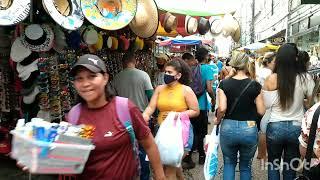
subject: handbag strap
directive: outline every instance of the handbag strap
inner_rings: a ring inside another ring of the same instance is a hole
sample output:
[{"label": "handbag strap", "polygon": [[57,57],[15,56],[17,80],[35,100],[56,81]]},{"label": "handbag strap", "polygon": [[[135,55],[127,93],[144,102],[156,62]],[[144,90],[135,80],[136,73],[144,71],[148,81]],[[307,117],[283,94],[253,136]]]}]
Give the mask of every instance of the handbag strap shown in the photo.
[{"label": "handbag strap", "polygon": [[320,111],[320,106],[318,106],[313,116],[312,121],[310,128],[308,141],[306,155],[305,160],[306,158],[306,165],[304,169],[303,170],[303,175],[307,176],[309,172],[311,164],[311,160],[313,153],[313,147],[315,139],[315,138],[317,127]]},{"label": "handbag strap", "polygon": [[253,80],[250,80],[250,81],[246,86],[241,92],[237,98],[235,100],[231,107],[229,113],[228,111],[228,115],[231,115],[233,112],[235,108],[239,102],[239,101],[241,97],[244,93],[249,87],[253,82]]}]

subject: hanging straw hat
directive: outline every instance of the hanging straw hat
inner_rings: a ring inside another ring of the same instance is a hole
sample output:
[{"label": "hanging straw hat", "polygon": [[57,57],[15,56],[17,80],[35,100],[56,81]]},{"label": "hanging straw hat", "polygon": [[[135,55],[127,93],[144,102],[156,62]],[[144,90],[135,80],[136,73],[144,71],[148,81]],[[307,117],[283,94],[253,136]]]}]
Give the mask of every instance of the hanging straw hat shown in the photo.
[{"label": "hanging straw hat", "polygon": [[182,36],[187,36],[196,33],[198,26],[198,22],[196,18],[189,16],[178,16],[177,23],[177,29],[176,29],[178,33]]},{"label": "hanging straw hat", "polygon": [[44,8],[47,12],[53,19],[55,22],[64,28],[70,30],[75,30],[82,26],[84,19],[80,6],[80,0],[74,0],[70,1],[66,0],[42,0],[42,3]]},{"label": "hanging straw hat", "polygon": [[31,0],[1,0],[0,3],[0,25],[5,25],[5,26],[9,25],[13,25],[18,23],[22,21],[28,17],[31,6]]},{"label": "hanging straw hat", "polygon": [[24,34],[23,32],[21,41],[24,46],[32,51],[40,52],[49,51],[52,47],[53,45],[54,35],[53,31],[50,26],[45,24],[41,25],[37,24],[32,24],[28,26],[25,29]]},{"label": "hanging straw hat", "polygon": [[225,37],[232,36],[233,36],[233,35],[236,31],[239,26],[239,24],[235,18],[230,14],[226,14],[223,19],[223,32],[222,32]]},{"label": "hanging straw hat", "polygon": [[212,18],[211,16],[209,20],[210,24],[210,32],[214,35],[219,35],[222,31],[223,27],[222,24],[222,20],[219,18],[212,16]]},{"label": "hanging straw hat", "polygon": [[83,13],[87,20],[96,26],[103,29],[108,30],[117,30],[122,28],[128,25],[132,20],[136,14],[137,4],[136,0],[106,0],[102,1],[92,0],[80,0],[81,8]]},{"label": "hanging straw hat", "polygon": [[236,42],[238,42],[240,40],[241,34],[241,27],[239,26],[232,37],[232,39]]},{"label": "hanging straw hat", "polygon": [[199,34],[204,35],[210,30],[210,25],[209,20],[203,17],[199,17],[201,18],[198,20],[198,30]]},{"label": "hanging straw hat", "polygon": [[166,32],[169,33],[172,31],[176,30],[177,26],[177,18],[169,12],[166,13],[162,15],[161,16],[161,20],[160,20],[163,27]]},{"label": "hanging straw hat", "polygon": [[156,32],[158,28],[158,23],[159,19],[157,6],[154,0],[137,0],[138,5],[137,6],[137,12],[134,19],[133,19],[129,25],[132,31],[137,35],[142,38],[148,38],[154,35]]}]

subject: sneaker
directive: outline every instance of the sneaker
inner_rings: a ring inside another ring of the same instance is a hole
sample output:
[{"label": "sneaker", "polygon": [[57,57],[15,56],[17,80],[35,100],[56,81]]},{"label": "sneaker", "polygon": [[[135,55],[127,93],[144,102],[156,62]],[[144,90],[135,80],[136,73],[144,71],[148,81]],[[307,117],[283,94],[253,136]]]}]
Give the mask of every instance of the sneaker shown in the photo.
[{"label": "sneaker", "polygon": [[199,164],[202,165],[206,162],[205,161],[206,156],[204,154],[203,156],[199,156]]}]

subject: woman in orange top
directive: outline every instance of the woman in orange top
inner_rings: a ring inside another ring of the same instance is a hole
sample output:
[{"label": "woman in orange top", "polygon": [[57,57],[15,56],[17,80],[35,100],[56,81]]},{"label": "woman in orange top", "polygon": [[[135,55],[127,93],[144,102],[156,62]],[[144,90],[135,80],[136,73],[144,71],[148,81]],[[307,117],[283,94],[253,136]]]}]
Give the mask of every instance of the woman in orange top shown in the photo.
[{"label": "woman in orange top", "polygon": [[[151,118],[150,117],[154,112],[156,108],[159,110],[158,123],[161,124],[167,116],[169,112],[183,112],[187,114],[191,118],[197,117],[199,114],[199,108],[197,98],[192,89],[188,86],[190,82],[191,76],[191,71],[187,64],[180,58],[176,58],[165,65],[165,72],[164,79],[165,85],[161,85],[157,87],[154,93],[148,106],[145,110],[143,114],[144,119],[147,121]],[[169,180],[174,180],[178,177],[183,180],[182,172],[181,168],[172,167],[168,166],[164,166],[165,173],[168,179]]]}]

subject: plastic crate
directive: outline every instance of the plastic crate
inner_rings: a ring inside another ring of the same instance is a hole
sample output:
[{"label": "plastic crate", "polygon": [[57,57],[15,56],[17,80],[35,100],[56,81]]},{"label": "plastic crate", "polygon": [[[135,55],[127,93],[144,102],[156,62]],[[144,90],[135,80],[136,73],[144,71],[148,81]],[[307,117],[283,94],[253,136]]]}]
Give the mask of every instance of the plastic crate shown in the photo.
[{"label": "plastic crate", "polygon": [[13,136],[12,145],[12,150],[11,157],[15,159],[20,163],[28,168],[31,173],[40,174],[78,174],[82,173],[83,169],[91,151],[96,146],[90,145],[84,145],[59,142],[60,143],[50,143],[39,141],[24,137],[20,134],[14,131],[10,131]]}]

